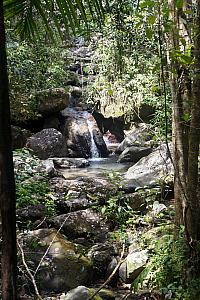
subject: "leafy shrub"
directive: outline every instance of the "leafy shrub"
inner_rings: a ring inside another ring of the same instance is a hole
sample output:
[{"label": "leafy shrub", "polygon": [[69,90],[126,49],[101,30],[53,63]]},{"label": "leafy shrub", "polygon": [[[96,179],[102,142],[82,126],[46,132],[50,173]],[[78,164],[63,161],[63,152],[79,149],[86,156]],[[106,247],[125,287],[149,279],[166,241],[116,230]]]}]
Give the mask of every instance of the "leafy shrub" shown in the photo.
[{"label": "leafy shrub", "polygon": [[30,153],[30,151],[26,149],[18,150],[14,152],[15,173],[16,187],[16,204],[17,208],[23,208],[29,205],[44,204],[46,208],[47,214],[54,214],[56,207],[54,201],[55,198],[50,189],[47,176],[41,166],[41,161]]},{"label": "leafy shrub", "polygon": [[147,287],[151,290],[159,290],[163,296],[167,299],[180,300],[193,300],[198,299],[198,295],[200,294],[200,278],[191,277],[190,283],[184,274],[186,274],[192,271],[192,267],[190,264],[188,259],[189,255],[189,250],[186,244],[184,233],[184,229],[180,228],[179,236],[175,238],[174,235],[164,234],[154,245],[149,262],[143,272],[137,277],[132,286],[134,290],[138,290],[140,288]]},{"label": "leafy shrub", "polygon": [[41,90],[54,87],[64,87],[67,75],[64,66],[63,49],[62,49],[55,45],[45,45],[40,43],[30,44],[23,42],[8,45],[8,58],[9,76],[10,88],[11,110],[12,119],[16,121],[25,121],[28,119],[33,119],[38,117],[37,110],[37,103],[32,95]]}]

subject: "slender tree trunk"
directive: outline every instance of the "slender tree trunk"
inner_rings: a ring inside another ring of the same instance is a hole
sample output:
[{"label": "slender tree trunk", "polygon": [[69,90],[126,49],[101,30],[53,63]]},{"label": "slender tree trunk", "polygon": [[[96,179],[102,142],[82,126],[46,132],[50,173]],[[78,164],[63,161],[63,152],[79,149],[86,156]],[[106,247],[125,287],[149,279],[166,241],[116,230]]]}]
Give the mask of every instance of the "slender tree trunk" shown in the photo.
[{"label": "slender tree trunk", "polygon": [[11,137],[10,114],[9,99],[7,67],[5,33],[3,10],[3,0],[0,0],[0,203],[2,222],[2,246],[1,269],[2,291],[2,300],[17,300],[16,289],[16,272],[17,268],[16,242],[16,229],[15,186],[13,162],[11,147]]},{"label": "slender tree trunk", "polygon": [[176,216],[176,223],[179,227],[180,224],[185,224],[185,212],[187,209],[187,180],[188,158],[188,126],[184,125],[183,116],[185,112],[185,101],[184,97],[185,83],[185,70],[180,65],[179,60],[174,56],[174,51],[180,51],[180,45],[179,41],[182,31],[180,29],[181,23],[179,19],[179,14],[177,9],[175,0],[168,0],[170,11],[170,19],[172,22],[172,29],[169,35],[169,46],[168,44],[170,59],[171,75],[170,82],[172,95],[173,117],[172,119],[173,123],[173,131],[174,165],[175,171],[174,190],[175,194]]},{"label": "slender tree trunk", "polygon": [[200,0],[197,0],[197,15],[195,21],[194,53],[195,60],[193,74],[194,72],[193,85],[193,100],[191,114],[191,118],[189,138],[189,146],[188,169],[188,199],[190,212],[188,220],[188,229],[190,234],[191,242],[195,243],[200,240],[200,201],[198,191],[199,180],[198,175],[198,159],[199,153],[200,131]]}]

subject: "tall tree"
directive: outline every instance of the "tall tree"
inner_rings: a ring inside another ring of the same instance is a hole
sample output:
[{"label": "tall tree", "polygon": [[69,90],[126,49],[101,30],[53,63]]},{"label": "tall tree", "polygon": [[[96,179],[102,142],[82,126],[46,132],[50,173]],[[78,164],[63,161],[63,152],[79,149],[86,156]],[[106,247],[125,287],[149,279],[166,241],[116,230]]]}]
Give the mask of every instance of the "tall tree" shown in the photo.
[{"label": "tall tree", "polygon": [[9,100],[8,81],[7,68],[6,49],[3,7],[3,0],[1,0],[0,3],[0,201],[2,224],[2,258],[1,262],[2,276],[2,300],[12,300],[16,299],[16,272],[17,268],[16,239],[16,228],[15,199],[15,185],[13,163],[11,145],[11,137],[10,114]]},{"label": "tall tree", "polygon": [[[176,219],[177,225],[184,224],[186,236],[191,255],[191,261],[196,272],[199,273],[198,245],[200,241],[200,220],[199,216],[200,212],[199,177],[198,168],[199,147],[200,137],[200,42],[200,0],[196,1],[187,0],[181,1],[169,0],[170,16],[172,23],[172,30],[170,34],[169,47],[171,54],[171,86],[173,105],[173,133],[174,155],[175,177],[174,187],[175,191],[176,211]],[[191,48],[191,42],[193,45],[193,58],[187,50]],[[192,11],[192,3],[196,9]],[[185,12],[189,13],[187,18]]]}]

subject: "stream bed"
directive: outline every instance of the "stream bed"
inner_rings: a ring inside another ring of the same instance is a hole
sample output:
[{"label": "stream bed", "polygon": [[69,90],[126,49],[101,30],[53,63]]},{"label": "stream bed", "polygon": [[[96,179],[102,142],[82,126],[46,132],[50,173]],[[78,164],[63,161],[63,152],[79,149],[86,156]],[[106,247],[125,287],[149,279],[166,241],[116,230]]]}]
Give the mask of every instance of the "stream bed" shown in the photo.
[{"label": "stream bed", "polygon": [[79,177],[87,177],[85,178],[92,177],[105,177],[110,173],[116,172],[120,175],[123,175],[128,169],[132,164],[132,163],[117,163],[118,157],[117,155],[111,155],[107,158],[93,158],[89,159],[90,165],[89,167],[83,168],[79,168],[63,169],[62,172],[65,178],[68,179],[76,179]]}]

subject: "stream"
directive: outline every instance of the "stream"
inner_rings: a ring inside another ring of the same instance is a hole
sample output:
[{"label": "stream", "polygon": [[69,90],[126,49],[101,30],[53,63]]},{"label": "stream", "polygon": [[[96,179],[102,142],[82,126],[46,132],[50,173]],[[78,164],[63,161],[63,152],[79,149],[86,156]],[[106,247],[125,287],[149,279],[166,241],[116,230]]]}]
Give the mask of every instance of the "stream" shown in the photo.
[{"label": "stream", "polygon": [[91,177],[95,178],[98,177],[106,177],[109,173],[116,172],[120,175],[123,175],[128,169],[132,164],[130,163],[117,163],[118,157],[117,155],[111,155],[107,158],[93,158],[89,159],[90,165],[89,167],[83,168],[75,168],[62,170],[63,176],[67,179],[77,179],[77,177],[82,177],[86,178]]}]

